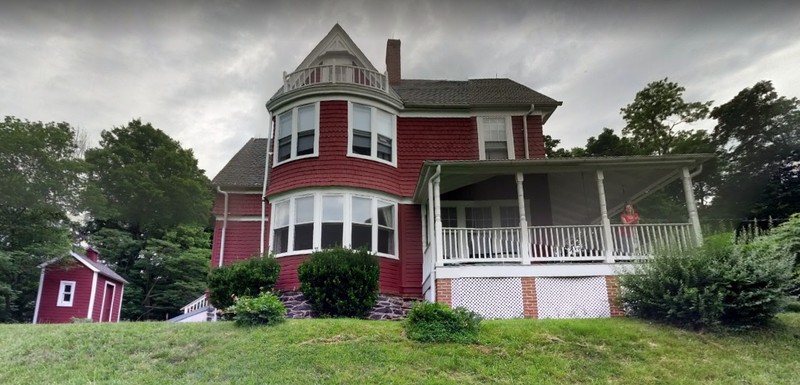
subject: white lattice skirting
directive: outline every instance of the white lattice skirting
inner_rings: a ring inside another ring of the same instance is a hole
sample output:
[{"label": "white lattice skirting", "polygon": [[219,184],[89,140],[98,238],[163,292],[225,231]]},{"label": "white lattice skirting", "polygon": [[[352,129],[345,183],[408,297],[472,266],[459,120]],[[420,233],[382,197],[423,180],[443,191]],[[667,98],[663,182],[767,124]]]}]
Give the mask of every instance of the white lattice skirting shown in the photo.
[{"label": "white lattice skirting", "polygon": [[605,277],[578,277],[560,278],[540,277],[536,279],[536,288],[539,318],[602,318],[611,316]]},{"label": "white lattice skirting", "polygon": [[461,278],[452,280],[452,307],[463,307],[476,312],[486,319],[504,318],[522,318],[524,314],[521,279],[517,277],[510,278]]},{"label": "white lattice skirting", "polygon": [[[593,276],[589,277],[535,277],[536,299],[527,302],[530,307],[537,307],[535,312],[528,311],[529,315],[540,318],[602,318],[611,316],[606,278],[602,276]],[[451,280],[451,307],[461,306],[476,312],[487,319],[523,318],[526,313],[523,291],[522,279],[518,277],[496,278],[455,278]]]}]

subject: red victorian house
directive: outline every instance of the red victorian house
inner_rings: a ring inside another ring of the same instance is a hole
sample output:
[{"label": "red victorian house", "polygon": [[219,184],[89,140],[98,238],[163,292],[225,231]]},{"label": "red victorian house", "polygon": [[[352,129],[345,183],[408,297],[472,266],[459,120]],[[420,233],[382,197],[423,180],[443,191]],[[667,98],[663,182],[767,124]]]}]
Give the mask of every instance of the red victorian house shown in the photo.
[{"label": "red victorian house", "polygon": [[[271,123],[266,139],[252,138],[212,180],[218,190],[212,264],[219,267],[263,252],[272,252],[283,267],[276,288],[291,291],[299,287],[296,267],[313,251],[335,245],[368,248],[380,257],[380,287],[381,293],[464,306],[492,318],[527,317],[601,317],[615,314],[616,274],[658,247],[685,248],[702,240],[690,182],[709,155],[545,159],[543,129],[561,103],[510,79],[431,80],[409,79],[401,77],[400,40],[387,40],[386,72],[377,70],[339,25],[335,26],[292,73],[283,73],[283,85],[266,103]],[[683,223],[635,225],[622,229],[617,219],[626,201],[635,201],[679,178],[684,181],[688,219]]]},{"label": "red victorian house", "polygon": [[41,272],[33,323],[68,323],[75,319],[90,319],[94,322],[119,322],[124,286],[128,282],[98,260],[99,253],[91,247],[86,250],[86,256],[71,252],[67,257],[54,260],[40,265]]}]

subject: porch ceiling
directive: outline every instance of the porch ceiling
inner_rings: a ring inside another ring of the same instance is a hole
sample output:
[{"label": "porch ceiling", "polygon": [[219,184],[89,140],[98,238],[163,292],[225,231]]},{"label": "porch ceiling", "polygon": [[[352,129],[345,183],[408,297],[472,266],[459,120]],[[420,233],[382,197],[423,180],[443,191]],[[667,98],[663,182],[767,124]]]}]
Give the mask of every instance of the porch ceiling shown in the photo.
[{"label": "porch ceiling", "polygon": [[514,174],[518,172],[525,174],[547,174],[548,178],[553,222],[560,225],[599,223],[600,214],[596,175],[597,170],[603,170],[604,184],[609,215],[617,215],[628,200],[635,202],[679,178],[683,167],[687,167],[693,171],[711,158],[713,154],[687,154],[685,155],[543,159],[487,161],[426,161],[423,167],[414,196],[415,202],[425,202],[427,198],[427,187],[437,170],[441,170],[440,183],[441,194],[500,175]]}]

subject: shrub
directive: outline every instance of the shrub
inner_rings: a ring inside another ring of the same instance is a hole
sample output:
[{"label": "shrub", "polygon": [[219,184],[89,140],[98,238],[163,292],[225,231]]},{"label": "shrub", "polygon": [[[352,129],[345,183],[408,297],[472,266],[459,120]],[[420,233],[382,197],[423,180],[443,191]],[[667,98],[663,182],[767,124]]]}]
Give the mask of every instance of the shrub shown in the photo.
[{"label": "shrub", "polygon": [[301,290],[313,309],[321,315],[336,317],[364,317],[373,307],[377,299],[379,284],[379,275],[380,271],[378,257],[363,249],[353,250],[337,247],[316,252],[298,267],[298,274],[301,285]]},{"label": "shrub", "polygon": [[633,273],[620,276],[622,302],[630,313],[639,317],[657,320],[680,326],[700,329],[721,327],[748,328],[763,324],[781,310],[785,302],[785,290],[791,276],[791,261],[775,244],[762,237],[747,245],[734,244],[731,233],[708,238],[703,247],[697,248],[685,255],[659,255],[639,266]]},{"label": "shrub", "polygon": [[228,316],[232,318],[236,324],[240,326],[261,325],[274,325],[285,321],[286,310],[285,306],[275,294],[266,292],[260,294],[256,297],[240,297],[236,300],[234,305],[226,309]]},{"label": "shrub", "polygon": [[404,323],[407,337],[413,340],[424,342],[443,342],[472,343],[476,341],[480,328],[481,317],[477,314],[462,307],[452,309],[446,305],[438,303],[418,303],[413,306]]},{"label": "shrub", "polygon": [[795,299],[800,300],[800,213],[796,213],[791,215],[788,221],[773,229],[764,239],[769,242],[773,243],[782,250],[782,252],[788,254],[792,260],[794,265],[794,277],[788,289],[789,294],[795,297]]},{"label": "shrub", "polygon": [[211,304],[218,309],[224,309],[233,305],[235,298],[243,296],[255,296],[263,292],[268,292],[272,290],[279,276],[280,265],[272,256],[255,256],[250,259],[212,270],[208,277],[209,297]]}]

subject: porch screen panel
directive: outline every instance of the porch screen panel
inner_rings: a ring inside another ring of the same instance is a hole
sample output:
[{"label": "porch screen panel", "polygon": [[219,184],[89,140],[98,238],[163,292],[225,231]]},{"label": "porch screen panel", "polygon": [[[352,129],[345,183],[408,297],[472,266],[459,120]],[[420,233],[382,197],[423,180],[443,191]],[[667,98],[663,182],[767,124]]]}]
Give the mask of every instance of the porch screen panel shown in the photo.
[{"label": "porch screen panel", "polygon": [[[461,248],[462,242],[460,242],[455,231],[443,231],[443,251],[445,259],[454,259],[459,257],[462,255],[463,249]],[[457,208],[453,207],[441,207],[441,220],[443,229],[452,229],[458,227]]]},{"label": "porch screen panel", "polygon": [[467,230],[467,247],[470,256],[480,258],[489,257],[493,254],[494,248],[494,243],[492,227],[492,211],[491,207],[465,207],[465,218]]}]

